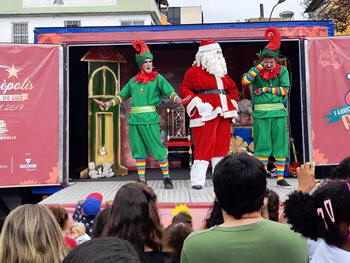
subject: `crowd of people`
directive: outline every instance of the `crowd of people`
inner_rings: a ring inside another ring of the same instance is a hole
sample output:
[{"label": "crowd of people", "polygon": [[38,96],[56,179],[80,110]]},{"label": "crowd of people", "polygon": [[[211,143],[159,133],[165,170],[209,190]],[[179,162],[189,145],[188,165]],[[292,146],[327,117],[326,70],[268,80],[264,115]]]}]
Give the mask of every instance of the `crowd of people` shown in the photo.
[{"label": "crowd of people", "polygon": [[75,221],[70,225],[67,211],[63,207],[54,206],[46,207],[36,204],[28,204],[20,206],[11,211],[4,222],[0,237],[0,262],[5,263],[21,262],[32,263],[65,263],[84,262],[88,263],[107,262],[149,262],[180,263],[203,262],[284,262],[341,263],[350,262],[350,216],[348,212],[350,205],[350,157],[344,159],[330,176],[331,179],[319,183],[315,178],[315,164],[307,163],[297,169],[298,189],[290,194],[284,204],[284,210],[282,214],[278,212],[280,205],[278,194],[267,188],[266,171],[262,162],[257,158],[244,153],[228,154],[218,163],[213,176],[215,199],[207,218],[203,218],[203,225],[194,232],[191,211],[184,205],[175,207],[171,224],[165,227],[161,224],[157,206],[157,197],[153,190],[146,184],[138,182],[125,184],[118,190],[114,199],[107,202],[107,208],[101,210],[102,196],[98,193],[92,193],[84,200],[78,201],[73,217]]}]

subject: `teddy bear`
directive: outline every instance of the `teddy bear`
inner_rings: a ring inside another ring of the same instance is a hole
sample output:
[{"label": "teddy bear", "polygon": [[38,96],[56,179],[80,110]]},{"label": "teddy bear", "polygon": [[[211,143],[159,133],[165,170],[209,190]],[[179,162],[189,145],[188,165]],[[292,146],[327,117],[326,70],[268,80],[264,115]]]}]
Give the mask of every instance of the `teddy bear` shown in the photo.
[{"label": "teddy bear", "polygon": [[93,162],[89,162],[88,165],[88,170],[89,170],[88,174],[91,179],[96,179],[100,177],[98,171],[96,169],[95,163]]},{"label": "teddy bear", "polygon": [[236,125],[252,125],[253,121],[252,116],[252,112],[253,110],[251,100],[247,99],[243,99],[238,102],[238,116],[236,119]]},{"label": "teddy bear", "polygon": [[109,178],[115,175],[114,174],[114,173],[111,167],[112,167],[112,164],[110,163],[104,163],[103,166],[103,171],[102,175],[107,178]]}]

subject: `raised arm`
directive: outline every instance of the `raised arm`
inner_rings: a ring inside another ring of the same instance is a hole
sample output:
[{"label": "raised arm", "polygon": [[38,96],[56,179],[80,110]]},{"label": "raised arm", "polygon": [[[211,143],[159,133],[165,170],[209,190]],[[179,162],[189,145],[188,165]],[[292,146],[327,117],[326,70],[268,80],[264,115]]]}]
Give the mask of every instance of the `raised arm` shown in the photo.
[{"label": "raised arm", "polygon": [[243,86],[244,85],[245,86],[250,84],[264,67],[264,63],[263,61],[255,67],[251,68],[248,72],[244,74],[241,82]]}]

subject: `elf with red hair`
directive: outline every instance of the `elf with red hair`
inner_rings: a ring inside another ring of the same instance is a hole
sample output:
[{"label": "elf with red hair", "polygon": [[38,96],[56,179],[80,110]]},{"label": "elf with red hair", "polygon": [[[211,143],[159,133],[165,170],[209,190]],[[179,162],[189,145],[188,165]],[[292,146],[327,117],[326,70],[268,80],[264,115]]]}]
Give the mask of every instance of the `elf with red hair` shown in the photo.
[{"label": "elf with red hair", "polygon": [[167,152],[160,138],[160,118],[156,111],[156,107],[160,104],[162,95],[168,97],[174,102],[179,104],[183,102],[172,87],[164,77],[153,69],[153,56],[149,49],[145,43],[137,40],[131,43],[136,51],[135,58],[140,71],[137,75],[130,79],[127,84],[123,87],[118,95],[110,101],[104,102],[95,99],[96,102],[107,110],[112,106],[116,106],[132,96],[131,109],[131,113],[128,120],[129,126],[129,132],[130,144],[132,155],[136,160],[136,165],[139,177],[139,181],[146,182],[145,175],[145,170],[147,154],[147,149],[151,152],[153,156],[158,162],[163,173],[164,189],[174,189],[169,174]]},{"label": "elf with red hair", "polygon": [[227,69],[220,45],[214,41],[210,40],[203,40],[200,45],[193,64],[191,68],[185,73],[184,79],[180,89],[182,97],[190,98],[186,104],[186,110],[190,118],[190,126],[192,129],[192,135],[194,143],[194,160],[190,175],[192,188],[197,189],[202,189],[205,183],[207,169],[210,161],[214,172],[215,165],[229,152],[231,133],[231,123],[235,123],[235,119],[237,116],[237,110],[238,91],[235,83],[227,74]]},{"label": "elf with red hair", "polygon": [[254,118],[254,154],[264,163],[265,169],[267,169],[268,159],[271,155],[275,158],[277,171],[277,186],[289,188],[290,186],[283,178],[288,150],[287,115],[287,111],[284,105],[286,101],[290,86],[288,70],[283,66],[277,63],[278,56],[281,40],[280,32],[275,27],[270,27],[265,32],[265,38],[271,41],[261,52],[257,54],[262,61],[259,65],[250,69],[242,78],[242,85],[247,86],[251,84],[253,87],[252,102],[254,106],[253,116]]}]

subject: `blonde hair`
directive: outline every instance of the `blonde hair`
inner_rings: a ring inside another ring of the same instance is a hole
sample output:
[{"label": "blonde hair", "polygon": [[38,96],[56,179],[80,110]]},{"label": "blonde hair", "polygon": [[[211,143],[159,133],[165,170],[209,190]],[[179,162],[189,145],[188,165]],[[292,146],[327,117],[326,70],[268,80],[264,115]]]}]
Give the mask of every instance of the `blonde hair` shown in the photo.
[{"label": "blonde hair", "polygon": [[75,222],[71,225],[70,229],[71,233],[73,229],[74,230],[77,232],[79,233],[77,234],[83,235],[85,233],[86,229],[85,225],[81,222]]},{"label": "blonde hair", "polygon": [[61,263],[67,253],[67,251],[61,232],[60,228],[56,220],[50,211],[41,205],[26,204],[18,207],[11,212],[7,217],[4,223],[0,238],[0,263]]}]

